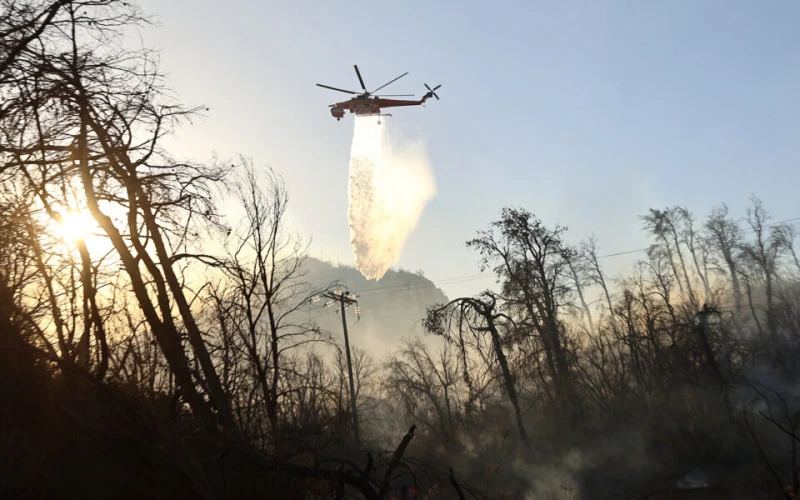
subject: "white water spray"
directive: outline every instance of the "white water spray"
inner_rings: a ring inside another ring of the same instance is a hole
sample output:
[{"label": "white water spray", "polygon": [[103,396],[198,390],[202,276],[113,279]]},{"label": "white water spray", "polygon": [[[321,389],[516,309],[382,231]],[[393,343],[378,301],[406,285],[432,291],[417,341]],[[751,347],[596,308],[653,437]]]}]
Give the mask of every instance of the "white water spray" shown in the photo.
[{"label": "white water spray", "polygon": [[400,144],[392,141],[386,129],[386,120],[380,126],[376,117],[355,118],[353,141],[350,154],[349,210],[350,242],[355,255],[355,267],[368,279],[380,279],[392,265],[398,262],[405,242],[416,226],[426,204],[436,193],[435,183],[426,151],[421,141]]}]

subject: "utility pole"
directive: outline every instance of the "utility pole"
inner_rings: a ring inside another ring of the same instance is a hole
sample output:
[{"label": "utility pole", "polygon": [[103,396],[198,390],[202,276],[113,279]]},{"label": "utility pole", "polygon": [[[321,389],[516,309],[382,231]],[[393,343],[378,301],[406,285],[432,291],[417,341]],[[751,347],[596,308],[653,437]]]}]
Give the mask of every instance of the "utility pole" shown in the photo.
[{"label": "utility pole", "polygon": [[353,420],[354,437],[357,447],[361,447],[357,413],[357,408],[351,357],[346,316],[346,308],[350,305],[355,305],[355,311],[357,316],[361,314],[356,299],[356,295],[338,290],[331,292],[327,292],[322,295],[332,300],[325,305],[328,306],[338,302],[342,320],[343,332],[345,341],[346,355],[349,379],[351,409]]}]

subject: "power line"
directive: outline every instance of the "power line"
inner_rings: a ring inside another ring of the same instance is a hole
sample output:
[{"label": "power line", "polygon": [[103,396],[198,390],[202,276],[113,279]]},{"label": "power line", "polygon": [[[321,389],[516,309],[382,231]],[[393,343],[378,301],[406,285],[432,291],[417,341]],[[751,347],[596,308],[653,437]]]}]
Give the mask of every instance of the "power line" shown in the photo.
[{"label": "power line", "polygon": [[[373,288],[357,290],[353,293],[358,293],[360,297],[370,297],[406,291],[412,291],[441,286],[441,287],[478,280],[496,277],[492,274],[480,273],[482,274],[458,276],[432,281],[428,283],[414,283],[391,285]],[[638,253],[647,251],[651,247],[646,247],[632,250],[623,251],[597,256],[597,260],[613,257]],[[796,217],[764,225],[768,227],[774,227],[786,224],[794,227],[800,225],[800,217]],[[745,228],[743,232],[747,233],[753,231],[752,228]]]},{"label": "power line", "polygon": [[[438,282],[422,283],[411,284],[403,285],[405,288],[397,288],[390,290],[383,290],[378,293],[364,293],[357,295],[357,298],[372,297],[380,295],[402,292],[409,291],[415,291],[420,289],[437,287],[437,286],[446,286],[454,284],[459,284],[465,282],[494,277],[493,275],[485,274],[475,276],[469,276],[465,279],[461,279],[457,281],[452,281],[453,277],[447,280],[450,282],[442,284]],[[325,311],[313,316],[309,315],[309,320],[315,320],[320,317],[335,313],[338,311]]]},{"label": "power line", "polygon": [[637,249],[633,250],[625,251],[599,256],[598,255],[597,260],[605,258],[618,256],[630,254],[646,251],[650,248],[648,247],[646,248]]}]

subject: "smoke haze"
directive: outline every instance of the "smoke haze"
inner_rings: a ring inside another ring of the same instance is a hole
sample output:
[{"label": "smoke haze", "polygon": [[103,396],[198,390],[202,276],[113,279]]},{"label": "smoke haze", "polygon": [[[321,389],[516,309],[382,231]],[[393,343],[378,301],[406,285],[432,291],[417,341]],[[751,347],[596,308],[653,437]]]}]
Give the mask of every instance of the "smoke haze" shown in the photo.
[{"label": "smoke haze", "polygon": [[355,118],[353,142],[350,157],[349,210],[350,242],[354,252],[356,268],[368,279],[380,279],[392,265],[398,262],[407,239],[415,228],[426,204],[436,193],[435,183],[427,153],[421,141],[401,142],[393,140],[387,130],[386,119],[380,126],[376,117]]}]

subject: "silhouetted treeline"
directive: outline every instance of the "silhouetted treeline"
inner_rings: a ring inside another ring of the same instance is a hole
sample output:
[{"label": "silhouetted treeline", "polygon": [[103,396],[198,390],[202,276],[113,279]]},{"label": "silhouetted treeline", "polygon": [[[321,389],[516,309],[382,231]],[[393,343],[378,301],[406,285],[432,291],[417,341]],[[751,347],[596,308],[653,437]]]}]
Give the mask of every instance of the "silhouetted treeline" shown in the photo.
[{"label": "silhouetted treeline", "polygon": [[[441,445],[461,461],[460,468],[491,482],[493,470],[475,466],[489,462],[499,466],[500,488],[514,498],[529,487],[541,495],[562,493],[571,486],[591,499],[624,492],[646,495],[702,485],[707,498],[784,495],[793,499],[798,487],[798,364],[800,267],[796,258],[794,224],[773,222],[759,200],[754,198],[744,220],[732,218],[724,205],[699,222],[683,207],[652,210],[641,218],[653,244],[628,275],[612,279],[604,274],[594,238],[572,247],[564,241],[564,228],[550,227],[522,208],[503,209],[500,219],[466,244],[480,252],[483,270],[496,274],[501,291],[456,299],[430,309],[425,328],[448,341],[440,360],[421,363],[427,368],[410,374],[401,368],[395,370],[415,396],[406,411],[418,417],[420,428],[442,437]],[[420,347],[410,346],[397,363],[418,365],[429,355]],[[515,450],[510,464],[508,448]]]},{"label": "silhouetted treeline", "polygon": [[565,229],[549,226],[522,208],[503,208],[499,219],[467,242],[498,281],[495,290],[431,306],[421,323],[428,334],[399,338],[394,352],[353,351],[353,366],[362,446],[354,443],[347,368],[339,329],[324,330],[315,322],[321,296],[347,283],[312,283],[307,274],[306,243],[284,225],[289,196],[278,174],[242,160],[204,164],[172,158],[161,141],[202,109],[183,106],[166,86],[151,51],[127,49],[123,38],[148,20],[131,3],[114,0],[0,0],[0,497],[5,498],[499,498],[559,498],[663,495],[692,487],[710,497],[796,497],[799,487],[797,359],[800,334],[800,271],[793,223],[774,223],[756,198],[743,219],[734,218],[723,205],[700,220],[681,206],[649,211],[641,220],[653,243],[646,255],[625,277],[607,276],[594,238],[575,246],[565,242]]}]

